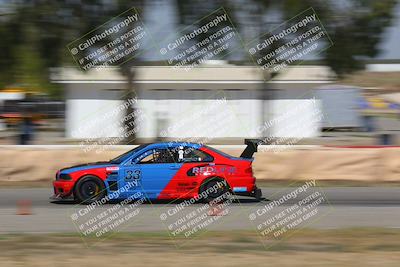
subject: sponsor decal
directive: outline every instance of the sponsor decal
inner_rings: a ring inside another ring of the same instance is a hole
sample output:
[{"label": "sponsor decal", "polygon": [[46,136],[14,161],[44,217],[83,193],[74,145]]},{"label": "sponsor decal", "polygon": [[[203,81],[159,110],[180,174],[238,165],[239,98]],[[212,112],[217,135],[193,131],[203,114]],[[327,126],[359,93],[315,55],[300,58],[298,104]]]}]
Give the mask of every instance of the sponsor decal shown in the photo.
[{"label": "sponsor decal", "polygon": [[106,171],[109,172],[118,171],[119,169],[119,167],[117,166],[113,166],[109,167],[106,167]]},{"label": "sponsor decal", "polygon": [[236,173],[236,167],[230,166],[229,167],[225,166],[204,166],[202,167],[194,167],[192,170],[193,174],[196,175],[201,175],[220,174],[232,174]]},{"label": "sponsor decal", "polygon": [[247,192],[247,187],[233,187],[233,192]]}]

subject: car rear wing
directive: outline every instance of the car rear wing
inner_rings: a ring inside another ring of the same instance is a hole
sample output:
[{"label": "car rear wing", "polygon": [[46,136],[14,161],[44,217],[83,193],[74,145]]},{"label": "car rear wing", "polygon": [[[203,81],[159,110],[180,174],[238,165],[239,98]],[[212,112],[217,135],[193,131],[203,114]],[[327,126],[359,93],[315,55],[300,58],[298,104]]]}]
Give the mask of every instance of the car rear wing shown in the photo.
[{"label": "car rear wing", "polygon": [[244,142],[247,145],[245,149],[240,156],[242,158],[252,158],[253,154],[256,152],[257,152],[258,145],[265,144],[265,143],[263,140],[259,139],[245,139]]}]

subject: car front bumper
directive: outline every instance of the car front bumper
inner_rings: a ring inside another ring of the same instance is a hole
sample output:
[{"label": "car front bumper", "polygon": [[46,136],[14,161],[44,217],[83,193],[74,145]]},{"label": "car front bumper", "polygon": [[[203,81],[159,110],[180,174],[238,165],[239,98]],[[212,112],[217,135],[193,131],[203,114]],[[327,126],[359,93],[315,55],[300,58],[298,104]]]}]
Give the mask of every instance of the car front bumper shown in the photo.
[{"label": "car front bumper", "polygon": [[54,196],[53,194],[52,198],[59,199],[63,199],[67,198],[72,195],[74,184],[74,182],[72,181],[63,181],[58,180],[53,182]]}]

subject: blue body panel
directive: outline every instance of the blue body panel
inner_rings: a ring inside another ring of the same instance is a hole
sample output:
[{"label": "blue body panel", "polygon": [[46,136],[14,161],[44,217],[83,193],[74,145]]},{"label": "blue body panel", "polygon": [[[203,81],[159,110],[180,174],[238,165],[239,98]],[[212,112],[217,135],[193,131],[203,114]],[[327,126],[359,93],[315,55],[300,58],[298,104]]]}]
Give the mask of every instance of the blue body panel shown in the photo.
[{"label": "blue body panel", "polygon": [[120,167],[118,175],[118,184],[120,189],[124,187],[128,189],[125,194],[123,192],[120,197],[125,197],[133,194],[137,192],[143,192],[147,198],[152,199],[156,199],[163,190],[172,179],[180,168],[181,164],[167,164],[144,164],[142,165],[138,164],[130,166],[124,166]]},{"label": "blue body panel", "polygon": [[[184,142],[165,142],[163,143],[156,143],[140,146],[127,153],[123,154],[119,157],[118,163],[112,160],[108,162],[98,162],[74,166],[60,170],[60,174],[68,174],[80,171],[110,167],[111,170],[107,170],[107,177],[105,181],[106,190],[110,199],[125,199],[137,193],[141,193],[149,199],[157,199],[160,194],[167,186],[182,166],[183,162],[169,163],[137,163],[144,157],[153,153],[155,149],[174,149],[180,146],[189,147],[197,149],[203,146],[200,144]],[[118,186],[111,187],[114,183]]]},{"label": "blue body panel", "polygon": [[117,181],[119,189],[124,188],[123,193],[121,189],[118,198],[126,198],[131,196],[136,193],[142,193],[149,199],[156,199],[180,169],[183,163],[163,163],[141,164],[137,164],[137,158],[143,158],[144,155],[149,154],[155,149],[167,148],[172,149],[181,146],[191,147],[197,149],[203,145],[183,142],[167,142],[165,143],[157,143],[148,145],[142,149],[126,156],[123,162],[119,165],[119,169],[117,173],[114,173],[107,178],[106,182],[107,190],[110,196],[111,192],[109,185],[112,181]]}]

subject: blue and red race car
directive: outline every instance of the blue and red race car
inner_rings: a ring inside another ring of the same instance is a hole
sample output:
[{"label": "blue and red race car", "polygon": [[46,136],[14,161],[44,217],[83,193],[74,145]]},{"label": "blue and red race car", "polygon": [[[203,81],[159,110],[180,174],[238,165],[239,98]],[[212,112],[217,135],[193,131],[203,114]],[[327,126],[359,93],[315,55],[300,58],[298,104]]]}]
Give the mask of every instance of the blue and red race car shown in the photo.
[{"label": "blue and red race car", "polygon": [[[139,193],[143,193],[148,200],[185,199],[196,198],[203,192],[209,192],[205,198],[207,202],[219,197],[227,192],[238,195],[254,197],[259,201],[261,197],[261,190],[257,188],[252,168],[253,155],[257,148],[258,142],[254,139],[246,139],[247,147],[239,157],[234,157],[205,145],[195,143],[175,142],[154,143],[141,145],[109,161],[85,164],[62,169],[57,172],[56,179],[53,183],[54,189],[54,195],[51,199],[63,199],[72,197],[80,203],[88,204],[105,198],[118,199],[125,199]],[[219,190],[209,191],[210,188],[216,188]]]}]

